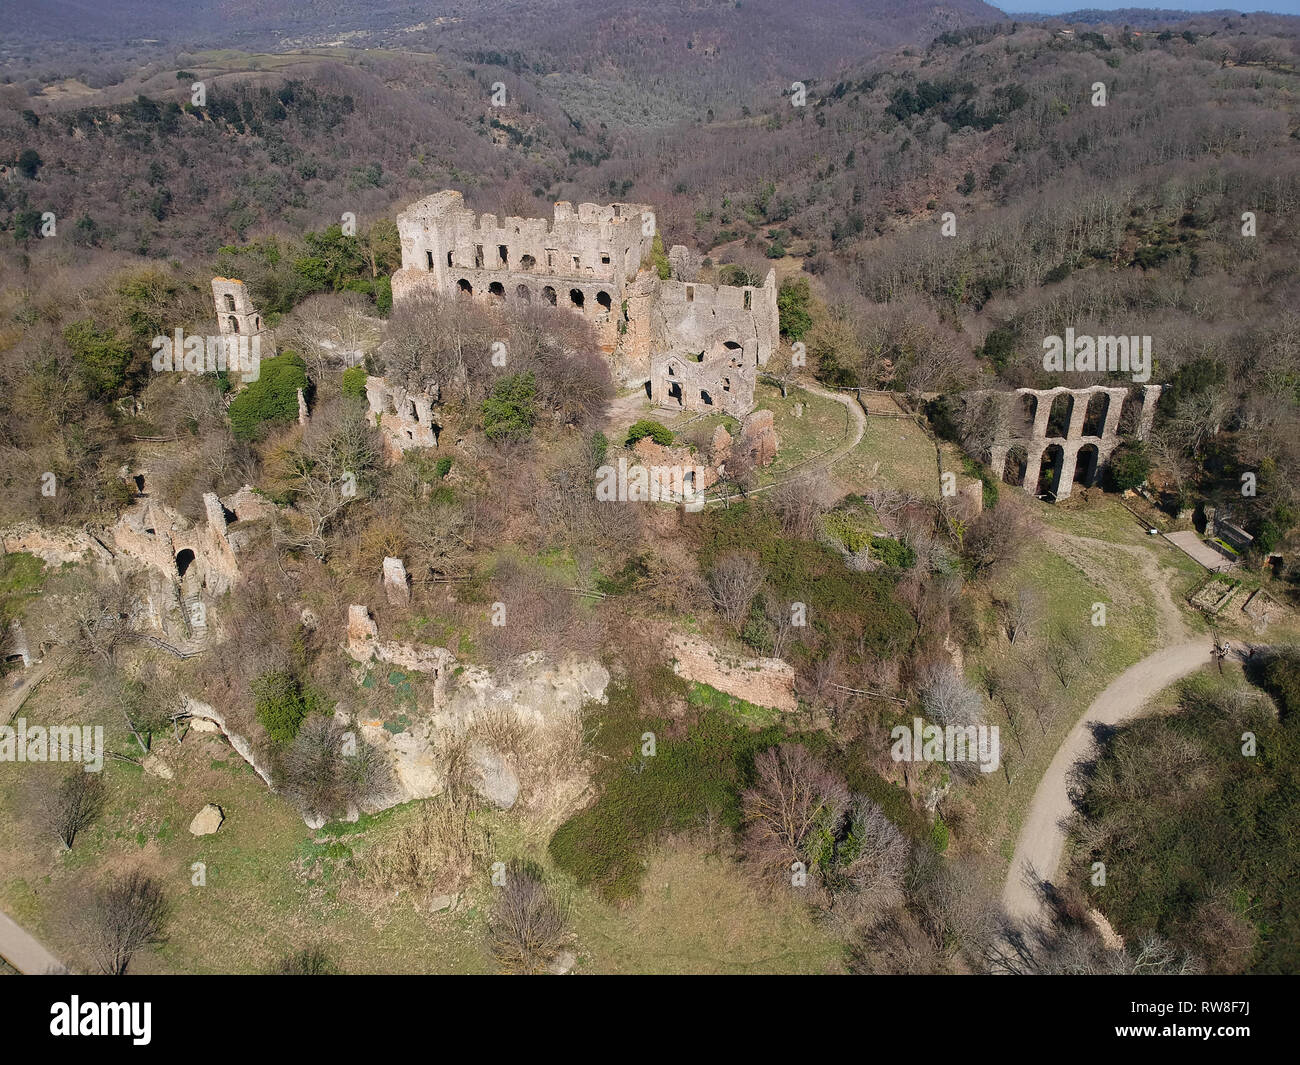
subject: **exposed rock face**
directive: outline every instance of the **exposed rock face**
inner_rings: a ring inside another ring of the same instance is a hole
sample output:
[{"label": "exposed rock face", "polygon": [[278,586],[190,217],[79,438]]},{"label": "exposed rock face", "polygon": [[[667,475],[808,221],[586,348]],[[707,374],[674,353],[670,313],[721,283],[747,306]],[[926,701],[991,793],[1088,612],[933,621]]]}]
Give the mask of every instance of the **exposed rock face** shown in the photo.
[{"label": "exposed rock face", "polygon": [[475,790],[482,797],[500,809],[511,809],[519,796],[520,785],[518,777],[514,770],[502,755],[481,745],[475,745],[470,752],[470,757],[476,771]]},{"label": "exposed rock face", "polygon": [[383,583],[388,602],[393,605],[405,605],[409,604],[411,596],[407,575],[402,558],[386,557],[383,561]]},{"label": "exposed rock face", "polygon": [[789,711],[797,710],[798,702],[794,692],[795,670],[787,663],[777,658],[745,658],[728,655],[702,638],[674,632],[668,639],[668,645],[674,658],[674,672],[685,679],[708,685],[735,697],[758,705]]},{"label": "exposed rock face", "polygon": [[224,814],[219,806],[209,803],[202,808],[194,818],[189,827],[189,831],[196,836],[201,836],[213,834],[217,832],[224,820]]}]

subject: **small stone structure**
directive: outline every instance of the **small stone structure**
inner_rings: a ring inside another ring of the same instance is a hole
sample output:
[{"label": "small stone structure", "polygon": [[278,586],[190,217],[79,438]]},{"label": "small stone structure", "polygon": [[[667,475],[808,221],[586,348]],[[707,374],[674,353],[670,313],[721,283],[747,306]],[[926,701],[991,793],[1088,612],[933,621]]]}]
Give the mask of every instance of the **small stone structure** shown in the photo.
[{"label": "small stone structure", "polygon": [[441,427],[435,416],[435,409],[440,399],[440,386],[433,382],[424,392],[411,392],[400,385],[388,382],[384,377],[367,376],[365,388],[370,412],[380,431],[389,461],[399,459],[402,452],[412,448],[437,448]]},{"label": "small stone structure", "polygon": [[[1006,432],[998,435],[990,449],[990,466],[1008,483],[1022,485],[1027,492],[1037,495],[1044,475],[1050,471],[1051,479],[1046,491],[1056,499],[1068,498],[1076,482],[1086,487],[1096,484],[1120,441],[1119,427],[1125,403],[1140,402],[1134,437],[1140,440],[1148,435],[1163,385],[1144,385],[1141,400],[1130,399],[1128,388],[1095,386],[1079,389],[1060,387],[1041,390],[1021,388],[1011,392],[984,391],[967,394],[971,397],[990,397],[1005,406],[999,421],[1001,425],[1016,425],[1012,404],[1023,403],[1030,427],[1029,434]],[[1063,435],[1049,435],[1049,420],[1059,397],[1067,399],[1066,428]]]},{"label": "small stone structure", "polygon": [[402,558],[385,557],[383,561],[383,583],[388,602],[393,605],[406,605],[410,604],[411,594],[407,575]]},{"label": "small stone structure", "polygon": [[742,658],[729,656],[707,641],[697,636],[674,632],[668,638],[674,673],[688,680],[706,684],[718,690],[756,705],[771,707],[788,712],[798,709],[798,701],[794,691],[795,669],[779,658]]}]

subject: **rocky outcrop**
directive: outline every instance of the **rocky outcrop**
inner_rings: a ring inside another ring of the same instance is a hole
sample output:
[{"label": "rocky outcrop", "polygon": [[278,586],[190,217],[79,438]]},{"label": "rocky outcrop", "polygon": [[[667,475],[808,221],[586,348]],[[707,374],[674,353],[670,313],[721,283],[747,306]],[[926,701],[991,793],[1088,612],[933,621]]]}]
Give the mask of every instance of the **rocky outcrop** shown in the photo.
[{"label": "rocky outcrop", "polygon": [[193,819],[189,827],[191,835],[200,836],[211,835],[217,832],[224,820],[224,813],[219,806],[209,803],[203,807]]},{"label": "rocky outcrop", "polygon": [[252,767],[268,786],[272,786],[270,767],[259,757],[250,741],[245,737],[228,727],[225,715],[214,707],[187,695],[183,695],[185,709],[192,719],[209,721],[217,726],[240,756]]}]

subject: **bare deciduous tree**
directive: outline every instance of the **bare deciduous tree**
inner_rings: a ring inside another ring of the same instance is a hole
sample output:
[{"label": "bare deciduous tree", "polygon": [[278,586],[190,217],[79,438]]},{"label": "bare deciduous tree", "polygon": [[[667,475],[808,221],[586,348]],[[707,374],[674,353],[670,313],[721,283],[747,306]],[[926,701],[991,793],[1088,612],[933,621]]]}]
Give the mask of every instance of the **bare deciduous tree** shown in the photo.
[{"label": "bare deciduous tree", "polygon": [[103,974],[124,975],[134,956],[144,947],[165,942],[164,933],[169,908],[159,883],[139,870],[110,881],[96,892],[87,915],[86,941],[88,950],[95,965]]},{"label": "bare deciduous tree", "polygon": [[751,604],[762,583],[761,566],[755,557],[737,552],[730,552],[719,559],[709,574],[708,582],[711,597],[715,606],[735,632],[739,632],[747,618]]},{"label": "bare deciduous tree", "polygon": [[66,848],[71,848],[77,835],[92,823],[102,809],[104,800],[103,774],[87,772],[79,765],[61,777],[55,785],[52,780],[45,783],[48,789],[44,795],[39,810],[40,820],[44,827],[58,838]]},{"label": "bare deciduous tree", "polygon": [[315,820],[327,820],[348,815],[352,810],[383,799],[391,793],[395,784],[391,770],[382,753],[330,717],[314,714],[304,721],[292,743],[280,760],[277,784],[282,793],[297,805],[304,815]]},{"label": "bare deciduous tree", "polygon": [[793,861],[810,859],[808,849],[814,835],[820,832],[833,840],[849,805],[849,793],[843,781],[801,744],[787,743],[759,754],[755,760],[756,781],[753,787],[745,792],[742,799],[745,850],[750,858],[763,868],[787,870]]}]

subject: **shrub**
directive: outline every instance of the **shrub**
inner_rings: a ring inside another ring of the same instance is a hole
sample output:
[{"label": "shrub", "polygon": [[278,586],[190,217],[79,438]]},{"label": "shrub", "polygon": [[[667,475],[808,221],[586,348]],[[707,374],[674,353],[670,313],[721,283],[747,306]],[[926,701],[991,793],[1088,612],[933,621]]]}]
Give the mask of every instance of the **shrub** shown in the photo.
[{"label": "shrub", "polygon": [[658,422],[650,419],[641,419],[634,423],[629,430],[625,445],[631,447],[643,438],[648,437],[654,442],[663,446],[671,446],[675,434],[665,426]]},{"label": "shrub", "polygon": [[365,399],[366,370],[364,366],[358,365],[344,371],[342,375],[342,394],[347,397]]},{"label": "shrub", "polygon": [[812,326],[811,303],[811,292],[806,278],[791,278],[782,283],[778,292],[778,300],[779,326],[781,335],[791,341],[797,341],[803,338]]},{"label": "shrub", "polygon": [[529,372],[505,377],[496,384],[482,406],[482,423],[485,434],[495,442],[526,439],[531,434],[536,418],[536,385],[534,375]]},{"label": "shrub", "polygon": [[131,355],[128,347],[120,342],[110,331],[97,328],[92,320],[83,320],[68,326],[63,335],[78,365],[82,377],[88,389],[94,394],[103,395],[114,393],[124,384]]},{"label": "shrub", "polygon": [[279,745],[288,745],[294,740],[304,719],[317,709],[319,700],[315,693],[306,691],[294,675],[284,671],[272,671],[255,680],[251,685],[257,719],[263,726],[272,740]]},{"label": "shrub", "polygon": [[297,354],[287,351],[280,356],[261,361],[258,379],[247,385],[231,403],[229,413],[232,429],[236,437],[247,440],[255,438],[266,424],[293,421],[298,415],[297,390],[308,388],[305,364]]},{"label": "shrub", "polygon": [[1146,481],[1151,471],[1151,462],[1142,444],[1129,441],[1120,445],[1112,455],[1107,474],[1110,486],[1117,492],[1135,488]]}]

